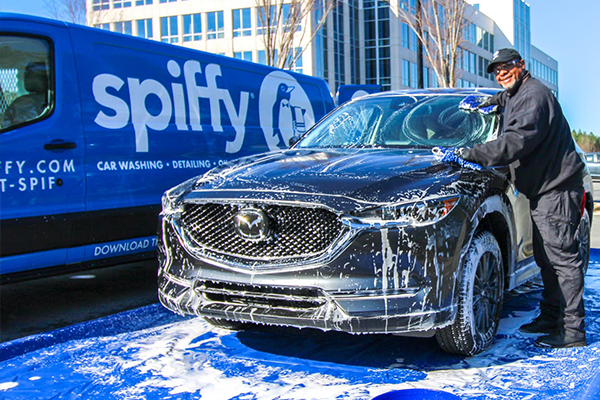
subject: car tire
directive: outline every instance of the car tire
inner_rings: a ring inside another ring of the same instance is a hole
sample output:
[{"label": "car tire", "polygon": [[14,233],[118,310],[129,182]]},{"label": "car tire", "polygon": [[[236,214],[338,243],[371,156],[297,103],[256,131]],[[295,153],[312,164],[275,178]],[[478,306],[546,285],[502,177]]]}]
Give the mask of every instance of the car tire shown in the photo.
[{"label": "car tire", "polygon": [[576,239],[579,246],[579,250],[581,257],[583,261],[584,276],[587,272],[589,263],[591,242],[590,238],[591,234],[591,222],[589,214],[586,208],[584,212],[577,230],[576,235]]},{"label": "car tire", "polygon": [[499,244],[491,232],[483,231],[476,234],[471,243],[463,261],[457,314],[455,320],[452,324],[437,331],[436,338],[441,348],[446,352],[468,356],[480,353],[489,347],[496,334],[501,313],[504,293],[504,279],[503,264]]},{"label": "car tire", "polygon": [[247,324],[241,322],[233,321],[217,318],[207,317],[203,317],[207,323],[217,328],[229,330],[235,330],[233,331],[242,330],[247,328]]}]

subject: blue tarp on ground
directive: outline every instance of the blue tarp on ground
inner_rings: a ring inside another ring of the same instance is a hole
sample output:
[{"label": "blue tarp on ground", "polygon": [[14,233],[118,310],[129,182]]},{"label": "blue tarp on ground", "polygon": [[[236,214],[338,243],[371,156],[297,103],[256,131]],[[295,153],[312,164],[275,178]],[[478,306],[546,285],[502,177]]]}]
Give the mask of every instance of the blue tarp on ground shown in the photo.
[{"label": "blue tarp on ground", "polygon": [[600,399],[600,250],[593,249],[585,288],[586,318],[589,345],[585,348],[545,350],[533,346],[534,337],[517,333],[518,326],[535,316],[540,295],[540,287],[532,284],[517,293],[512,293],[506,302],[496,341],[488,351],[473,357],[460,357],[441,353],[435,339],[402,338],[389,335],[352,335],[314,330],[265,327],[235,333],[211,327],[200,319],[177,316],[157,304],[89,322],[0,344],[0,398],[5,399],[251,399],[369,399],[387,393],[386,399],[409,398],[401,394],[443,399],[453,395],[463,399]]}]

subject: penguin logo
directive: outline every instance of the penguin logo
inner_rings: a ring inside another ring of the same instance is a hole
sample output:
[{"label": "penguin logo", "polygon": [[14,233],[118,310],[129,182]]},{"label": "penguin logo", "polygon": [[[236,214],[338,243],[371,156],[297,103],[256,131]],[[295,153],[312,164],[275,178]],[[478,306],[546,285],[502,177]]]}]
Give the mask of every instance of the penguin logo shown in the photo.
[{"label": "penguin logo", "polygon": [[282,71],[274,71],[265,77],[261,85],[259,99],[259,112],[260,124],[264,134],[266,142],[270,150],[284,149],[288,147],[289,140],[302,134],[315,123],[314,113],[308,97],[298,82],[290,75]]}]

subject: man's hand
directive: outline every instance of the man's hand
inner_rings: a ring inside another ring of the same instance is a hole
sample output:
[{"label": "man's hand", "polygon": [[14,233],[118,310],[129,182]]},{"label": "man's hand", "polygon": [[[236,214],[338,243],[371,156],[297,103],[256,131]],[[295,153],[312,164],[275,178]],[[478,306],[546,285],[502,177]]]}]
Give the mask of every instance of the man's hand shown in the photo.
[{"label": "man's hand", "polygon": [[453,148],[452,150],[456,155],[457,156],[463,159],[468,160],[468,148],[462,147],[458,147],[460,148]]},{"label": "man's hand", "polygon": [[447,149],[443,147],[434,147],[432,150],[433,153],[438,160],[442,162],[458,164],[462,167],[469,168],[475,170],[482,170],[481,166],[473,162],[467,160],[464,156],[468,156],[468,148],[451,148]]},{"label": "man's hand", "polygon": [[464,98],[459,104],[459,109],[467,110],[472,111],[477,111],[483,114],[489,114],[497,112],[498,106],[491,103],[491,97],[477,96],[470,95]]}]

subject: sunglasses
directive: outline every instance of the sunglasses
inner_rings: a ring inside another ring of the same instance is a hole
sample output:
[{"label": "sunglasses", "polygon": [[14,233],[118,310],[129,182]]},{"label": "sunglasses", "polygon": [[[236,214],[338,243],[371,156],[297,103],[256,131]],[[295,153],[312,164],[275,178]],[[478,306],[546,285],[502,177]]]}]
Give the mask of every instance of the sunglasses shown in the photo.
[{"label": "sunglasses", "polygon": [[494,68],[493,72],[497,75],[502,71],[508,72],[510,70],[516,66],[521,60],[516,59],[504,63],[499,65]]}]

